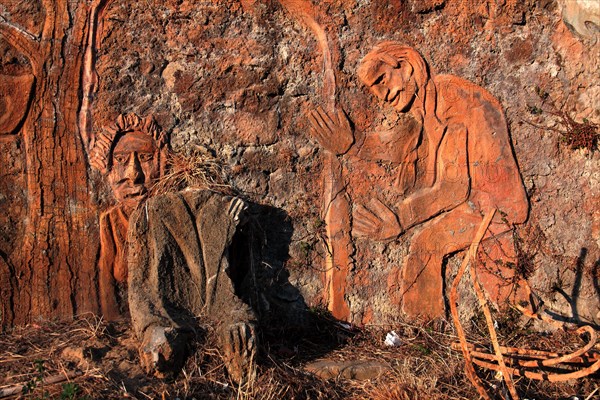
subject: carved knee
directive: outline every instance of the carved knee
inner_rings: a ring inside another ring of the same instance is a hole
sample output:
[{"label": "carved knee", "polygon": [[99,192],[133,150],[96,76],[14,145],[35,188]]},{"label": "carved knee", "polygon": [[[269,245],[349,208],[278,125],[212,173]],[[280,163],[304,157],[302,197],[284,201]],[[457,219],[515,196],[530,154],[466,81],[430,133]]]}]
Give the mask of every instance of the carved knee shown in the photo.
[{"label": "carved knee", "polygon": [[181,369],[187,352],[187,336],[178,331],[177,328],[157,326],[151,326],[146,329],[141,346],[139,350],[141,363],[147,373],[162,378],[170,377]]}]

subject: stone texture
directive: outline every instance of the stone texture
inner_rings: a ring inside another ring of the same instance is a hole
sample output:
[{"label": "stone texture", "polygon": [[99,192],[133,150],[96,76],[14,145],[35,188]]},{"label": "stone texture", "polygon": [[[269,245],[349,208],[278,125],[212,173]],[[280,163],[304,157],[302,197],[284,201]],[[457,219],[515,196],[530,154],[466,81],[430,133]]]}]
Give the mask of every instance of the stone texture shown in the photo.
[{"label": "stone texture", "polygon": [[[600,121],[598,77],[600,56],[595,38],[573,33],[566,24],[561,1],[545,0],[473,2],[469,0],[445,1],[344,1],[300,2],[304,20],[277,1],[109,1],[97,19],[93,66],[82,71],[90,29],[90,1],[2,2],[2,17],[40,36],[47,4],[57,9],[56,30],[47,30],[46,50],[34,58],[25,38],[14,38],[4,19],[0,19],[0,82],[7,76],[35,76],[28,110],[14,132],[0,136],[0,295],[2,299],[2,324],[24,323],[41,315],[67,315],[99,308],[95,289],[99,235],[99,214],[117,204],[107,184],[87,164],[86,143],[121,113],[153,114],[165,131],[172,133],[172,146],[178,151],[201,145],[215,154],[226,168],[233,184],[253,201],[280,208],[266,212],[271,253],[262,280],[285,275],[310,306],[326,306],[331,297],[328,282],[341,281],[347,318],[358,323],[392,320],[400,310],[389,298],[387,276],[407,259],[414,232],[407,232],[402,239],[383,242],[361,239],[346,247],[344,268],[328,270],[327,230],[338,217],[323,215],[323,173],[328,157],[310,136],[306,114],[320,106],[329,113],[332,105],[344,110],[357,132],[412,123],[383,106],[355,76],[360,60],[381,40],[398,41],[417,49],[428,62],[433,75],[452,74],[487,90],[503,107],[514,152],[530,203],[529,219],[517,231],[524,253],[536,267],[527,274],[532,287],[557,313],[599,323],[598,266],[600,247],[598,240],[599,154],[565,148],[559,141],[560,119],[546,112],[535,87],[540,87],[552,101],[576,120]],[[373,186],[384,188],[391,175],[389,157],[367,170],[357,162],[351,176],[366,183],[353,189],[366,195]],[[451,277],[460,255],[448,259],[446,278]],[[91,102],[81,118],[80,92]],[[285,301],[270,293],[264,302],[273,305]],[[324,47],[328,47],[332,62],[325,72]],[[364,152],[367,159],[386,156]]]}]

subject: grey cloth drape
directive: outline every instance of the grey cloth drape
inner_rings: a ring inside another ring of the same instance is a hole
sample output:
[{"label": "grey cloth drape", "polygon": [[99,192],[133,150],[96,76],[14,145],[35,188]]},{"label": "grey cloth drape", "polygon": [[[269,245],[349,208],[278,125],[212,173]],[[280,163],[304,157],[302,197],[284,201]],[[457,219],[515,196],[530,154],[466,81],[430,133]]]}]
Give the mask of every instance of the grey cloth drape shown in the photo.
[{"label": "grey cloth drape", "polygon": [[138,337],[142,338],[147,328],[154,326],[181,328],[189,327],[196,316],[204,315],[227,325],[254,319],[252,310],[236,296],[233,284],[229,276],[229,249],[238,224],[228,213],[229,205],[233,198],[205,190],[188,190],[182,192],[162,195],[152,198],[131,216],[128,238],[129,243],[128,258],[129,272],[128,279],[130,312],[134,329]]}]

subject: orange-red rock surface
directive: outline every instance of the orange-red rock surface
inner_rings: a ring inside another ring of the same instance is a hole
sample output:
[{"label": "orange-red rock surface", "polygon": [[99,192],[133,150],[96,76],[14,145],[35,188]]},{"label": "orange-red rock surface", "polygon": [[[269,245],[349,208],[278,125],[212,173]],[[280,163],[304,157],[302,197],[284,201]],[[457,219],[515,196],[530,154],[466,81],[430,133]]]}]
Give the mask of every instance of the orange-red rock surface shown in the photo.
[{"label": "orange-red rock surface", "polygon": [[[109,186],[89,165],[87,146],[96,133],[122,113],[153,114],[162,128],[170,132],[172,148],[184,152],[198,145],[212,153],[222,162],[233,184],[252,201],[279,208],[266,235],[270,245],[263,279],[280,279],[285,274],[310,306],[329,305],[332,291],[343,294],[340,315],[358,323],[385,321],[401,311],[389,296],[388,276],[406,261],[416,230],[387,242],[351,238],[346,249],[351,262],[340,275],[328,269],[328,228],[324,205],[324,171],[330,164],[321,146],[311,136],[307,113],[318,106],[343,108],[353,126],[357,143],[378,126],[397,124],[399,117],[369,92],[356,76],[360,60],[381,40],[400,41],[420,51],[434,75],[450,74],[468,80],[490,92],[504,109],[514,154],[529,201],[529,219],[517,228],[518,252],[533,290],[561,314],[599,323],[600,280],[600,153],[569,149],[560,142],[561,119],[548,112],[550,101],[577,121],[600,122],[599,35],[581,36],[566,19],[563,2],[544,0],[474,2],[470,0],[318,1],[227,0],[223,1],[152,0],[143,2],[42,0],[23,2],[0,1],[0,242],[0,316],[3,326],[49,316],[65,317],[84,311],[98,311],[97,270],[100,213],[115,205]],[[383,197],[393,175],[390,163],[379,161],[361,173],[359,161],[351,166],[349,192],[359,197],[379,189]],[[106,7],[98,14],[92,64],[86,61],[94,5]],[[273,305],[290,300],[291,294],[283,290],[263,296]],[[462,254],[446,259],[445,278],[450,280]],[[56,30],[44,29],[44,21],[51,21]],[[463,289],[465,304],[474,299]]]}]

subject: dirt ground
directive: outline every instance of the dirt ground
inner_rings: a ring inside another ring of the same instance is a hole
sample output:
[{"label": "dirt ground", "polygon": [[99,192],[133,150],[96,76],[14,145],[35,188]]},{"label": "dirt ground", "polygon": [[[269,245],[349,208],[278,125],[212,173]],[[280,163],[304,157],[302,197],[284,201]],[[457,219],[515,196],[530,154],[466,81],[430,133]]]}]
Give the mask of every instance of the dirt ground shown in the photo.
[{"label": "dirt ground", "polygon": [[[334,321],[322,313],[314,312],[314,324],[305,331],[277,328],[275,322],[261,330],[262,349],[257,362],[257,378],[244,386],[238,386],[229,379],[210,328],[198,336],[191,347],[195,349],[180,373],[168,381],[145,375],[138,362],[137,342],[127,322],[107,323],[95,316],[87,315],[70,322],[40,322],[0,334],[0,393],[15,387],[18,393],[5,398],[16,399],[326,399],[477,399],[478,393],[464,374],[464,363],[460,352],[451,349],[451,344],[457,342],[453,326],[445,322],[423,325],[399,321],[393,326],[368,326],[360,329]],[[533,381],[523,378],[516,379],[516,386],[522,399],[599,399],[600,374],[596,374],[579,380],[556,383]],[[561,331],[541,333],[529,330],[527,325],[518,327],[513,319],[499,320],[499,340],[505,345],[567,351],[581,345],[585,341]],[[361,380],[340,378],[323,379],[306,371],[306,364],[323,359],[335,361],[374,361],[389,366],[388,370],[371,379]],[[506,389],[491,371],[477,369],[492,396],[503,398]],[[488,346],[481,321],[473,321],[469,342]],[[384,345],[385,335],[392,329],[400,336],[400,345],[391,347]]]}]

